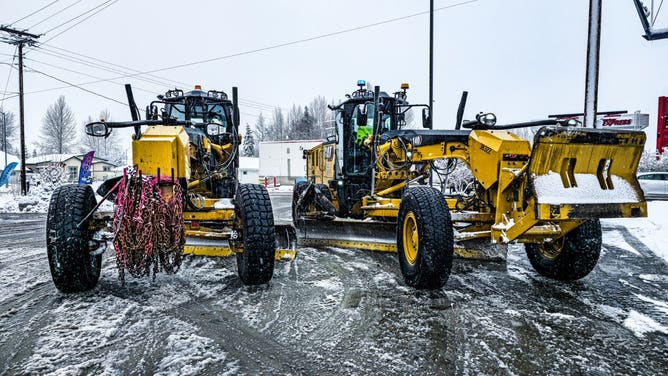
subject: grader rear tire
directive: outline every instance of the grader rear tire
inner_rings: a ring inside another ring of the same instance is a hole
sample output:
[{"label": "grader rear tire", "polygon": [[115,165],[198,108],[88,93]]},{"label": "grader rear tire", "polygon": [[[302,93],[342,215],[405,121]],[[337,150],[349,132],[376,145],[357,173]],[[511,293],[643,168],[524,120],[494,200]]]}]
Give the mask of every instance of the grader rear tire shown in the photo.
[{"label": "grader rear tire", "polygon": [[297,206],[297,202],[300,196],[308,186],[308,182],[300,181],[294,185],[293,189],[292,208],[292,214],[293,222],[296,227],[298,219],[300,219],[302,212]]},{"label": "grader rear tire", "polygon": [[332,196],[330,191],[327,185],[323,184],[316,184],[315,186],[322,194],[322,196],[317,196],[316,194],[315,201],[316,209],[324,211],[328,211],[333,207],[332,200]]},{"label": "grader rear tire", "polygon": [[87,291],[94,288],[99,280],[101,268],[102,255],[92,256],[90,244],[92,234],[89,229],[90,219],[83,223],[81,228],[76,227],[96,205],[95,195],[91,187],[87,185],[65,185],[57,188],[52,194],[48,210],[46,226],[47,232],[46,240],[47,248],[47,254],[52,278],[55,285],[60,291],[68,293]]},{"label": "grader rear tire", "polygon": [[546,277],[563,281],[571,281],[580,279],[588,275],[594,268],[599,258],[602,242],[601,222],[597,219],[590,219],[564,236],[551,242],[540,244],[526,243],[525,248],[529,261],[537,272]]},{"label": "grader rear tire", "polygon": [[413,287],[423,289],[433,289],[442,287],[446,283],[451,271],[454,248],[453,231],[450,214],[444,198],[438,190],[430,187],[415,187],[407,190],[403,195],[398,215],[397,230],[397,242],[399,262],[406,284]]},{"label": "grader rear tire", "polygon": [[239,277],[245,285],[257,285],[269,282],[273,275],[276,238],[271,201],[268,192],[265,187],[254,184],[241,184],[238,189],[236,197],[236,210],[242,226],[243,246],[243,252],[236,254]]}]

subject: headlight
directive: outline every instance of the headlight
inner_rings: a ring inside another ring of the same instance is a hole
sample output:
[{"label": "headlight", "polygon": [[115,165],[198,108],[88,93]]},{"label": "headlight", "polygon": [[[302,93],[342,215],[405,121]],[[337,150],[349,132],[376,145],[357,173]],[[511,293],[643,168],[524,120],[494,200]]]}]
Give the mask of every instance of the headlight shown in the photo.
[{"label": "headlight", "polygon": [[221,127],[218,124],[214,123],[211,123],[207,124],[207,134],[211,136],[216,136],[222,133],[221,131]]}]

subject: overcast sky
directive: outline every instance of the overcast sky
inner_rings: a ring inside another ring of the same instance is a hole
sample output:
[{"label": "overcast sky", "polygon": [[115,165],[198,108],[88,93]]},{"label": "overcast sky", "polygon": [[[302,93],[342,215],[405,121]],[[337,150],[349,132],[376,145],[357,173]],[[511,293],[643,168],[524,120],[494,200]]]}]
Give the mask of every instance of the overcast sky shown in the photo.
[{"label": "overcast sky", "polygon": [[[410,83],[409,100],[414,103],[428,102],[428,15],[429,1],[368,0],[174,1],[85,0],[0,1],[0,24],[8,25],[51,3],[43,10],[12,25],[16,28],[30,28],[30,33],[43,34],[37,47],[26,52],[25,66],[75,85],[110,78],[115,80],[83,85],[87,89],[125,104],[124,83],[132,83],[140,109],[168,89],[177,86],[186,90],[199,83],[206,89],[221,89],[231,94],[231,86],[238,86],[242,103],[242,123],[254,124],[260,111],[267,117],[275,105],[287,109],[294,104],[305,104],[319,94],[336,103],[355,88],[357,79],[364,79],[388,92],[397,90],[402,82]],[[435,30],[434,128],[452,129],[461,91],[469,90],[466,119],[481,111],[496,113],[500,123],[539,119],[554,113],[583,112],[588,0],[537,1],[533,0],[436,0]],[[599,97],[599,110],[638,110],[650,114],[649,145],[654,146],[658,96],[668,96],[668,40],[649,42],[642,38],[643,30],[631,0],[603,0]],[[100,111],[108,108],[114,120],[130,120],[127,106],[75,88],[28,69],[25,74],[27,142],[32,153],[45,111],[62,94],[82,125],[87,116],[97,117]],[[8,64],[0,64],[0,94],[8,81],[8,92],[18,91],[16,70],[10,76]],[[105,2],[110,6],[70,29],[63,31],[96,11],[58,28],[53,28]],[[0,42],[0,62],[10,63],[15,47]],[[151,73],[159,78],[145,76],[101,70],[102,61],[117,65],[106,69]],[[18,115],[18,98],[5,99],[4,107]],[[668,9],[660,12],[656,27],[668,27]],[[88,66],[61,57],[75,53],[76,60],[86,59]]]}]

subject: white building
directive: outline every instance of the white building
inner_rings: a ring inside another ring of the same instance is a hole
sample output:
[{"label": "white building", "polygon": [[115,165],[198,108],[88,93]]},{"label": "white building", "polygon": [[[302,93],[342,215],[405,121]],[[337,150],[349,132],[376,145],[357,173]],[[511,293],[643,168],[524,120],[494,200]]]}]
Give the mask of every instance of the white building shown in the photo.
[{"label": "white building", "polygon": [[[54,165],[67,169],[68,181],[73,182],[77,182],[82,161],[84,154],[48,154],[26,159],[26,169],[33,173],[38,173],[43,170],[53,169]],[[92,162],[91,171],[91,181],[103,181],[119,175],[114,171],[115,165],[102,158],[94,157]]]},{"label": "white building", "polygon": [[259,174],[259,158],[251,157],[240,157],[239,160],[238,178],[240,183],[247,183],[258,184]]},{"label": "white building", "polygon": [[266,176],[273,180],[274,176],[279,184],[293,185],[296,177],[306,177],[306,163],[303,157],[303,151],[311,148],[323,142],[322,140],[292,140],[290,141],[264,141],[259,143],[259,176],[262,178]]}]

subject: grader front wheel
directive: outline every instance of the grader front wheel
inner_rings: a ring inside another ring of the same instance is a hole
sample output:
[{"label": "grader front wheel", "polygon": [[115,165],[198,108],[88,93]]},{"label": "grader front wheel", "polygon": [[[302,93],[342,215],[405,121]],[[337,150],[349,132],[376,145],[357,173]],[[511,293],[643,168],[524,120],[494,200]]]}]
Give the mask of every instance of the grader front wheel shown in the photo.
[{"label": "grader front wheel", "polygon": [[429,289],[440,288],[446,283],[451,271],[454,247],[453,234],[450,215],[445,199],[438,190],[428,187],[414,187],[406,191],[402,198],[398,216],[397,229],[397,242],[399,262],[406,284],[413,287]]},{"label": "grader front wheel", "polygon": [[47,230],[47,254],[53,281],[56,287],[61,291],[66,293],[87,291],[94,288],[99,280],[101,268],[102,255],[91,255],[92,234],[89,228],[90,218],[79,227],[78,225],[96,205],[95,195],[91,187],[87,185],[65,185],[57,188],[52,194],[48,210],[46,226]]},{"label": "grader front wheel", "polygon": [[274,269],[274,260],[276,237],[271,203],[269,195],[265,187],[253,184],[241,184],[238,189],[236,197],[236,210],[242,224],[243,251],[236,254],[239,277],[245,285],[257,285],[266,283],[271,280]]},{"label": "grader front wheel", "polygon": [[580,279],[589,274],[594,268],[599,258],[602,242],[601,226],[599,219],[591,219],[584,223],[561,238],[541,244],[527,243],[525,247],[529,261],[537,272],[546,277],[558,280],[569,281]]}]

